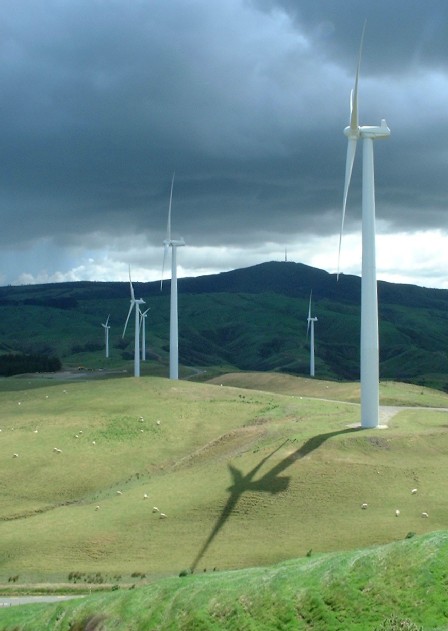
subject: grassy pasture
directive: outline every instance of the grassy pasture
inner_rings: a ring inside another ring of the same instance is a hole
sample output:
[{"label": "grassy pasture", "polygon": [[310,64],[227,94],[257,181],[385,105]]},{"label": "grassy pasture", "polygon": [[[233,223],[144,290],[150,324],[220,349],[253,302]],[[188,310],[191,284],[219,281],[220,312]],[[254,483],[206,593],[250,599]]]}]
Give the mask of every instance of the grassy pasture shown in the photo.
[{"label": "grassy pasture", "polygon": [[96,594],[84,599],[49,605],[30,605],[3,610],[0,622],[1,631],[32,631],[98,629],[121,631],[156,629],[163,631],[184,631],[218,629],[233,631],[249,630],[320,631],[395,631],[399,629],[434,631],[446,629],[446,600],[448,549],[448,532],[439,532],[386,545],[355,551],[313,555],[309,558],[295,559],[271,566],[224,572],[209,573],[181,578],[166,578],[138,589],[122,590],[107,594]]},{"label": "grassy pasture", "polygon": [[[184,568],[225,570],[266,565],[312,553],[354,549],[403,539],[408,532],[424,533],[448,528],[448,512],[445,500],[448,444],[448,412],[444,410],[405,409],[391,419],[388,430],[358,430],[353,427],[359,419],[359,406],[338,400],[325,382],[312,382],[309,387],[322,389],[319,396],[334,399],[328,402],[304,390],[308,380],[298,380],[296,395],[267,392],[261,380],[255,390],[170,380],[154,377],[121,379],[62,382],[39,380],[39,388],[23,379],[0,381],[0,440],[0,584],[7,585],[10,576],[19,576],[19,583],[66,582],[69,572],[98,573],[108,582],[135,582],[131,575],[138,572],[152,578],[178,573]],[[444,394],[388,384],[392,402],[413,405],[422,397],[432,406],[442,405]],[[151,511],[154,505],[167,514],[166,520]],[[421,519],[422,510],[429,513],[429,519]],[[369,510],[359,509],[367,501]]]}]

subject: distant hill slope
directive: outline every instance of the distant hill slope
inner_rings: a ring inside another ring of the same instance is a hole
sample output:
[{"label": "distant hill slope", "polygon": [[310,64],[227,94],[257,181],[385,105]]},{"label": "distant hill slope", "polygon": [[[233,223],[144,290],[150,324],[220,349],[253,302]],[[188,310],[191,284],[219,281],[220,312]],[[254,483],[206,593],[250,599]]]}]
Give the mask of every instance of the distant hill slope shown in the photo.
[{"label": "distant hill slope", "polygon": [[[276,370],[303,375],[308,373],[309,347],[306,332],[309,294],[313,290],[313,310],[316,317],[316,373],[318,377],[353,380],[359,377],[360,278],[342,274],[337,282],[335,275],[303,264],[290,262],[269,262],[251,267],[203,277],[179,279],[180,360],[183,365],[201,368],[216,367],[226,370]],[[132,322],[125,339],[120,339],[129,304],[128,283],[77,282],[0,288],[0,351],[57,354],[64,364],[119,367],[132,360]],[[448,291],[379,281],[378,285],[380,320],[380,377],[431,385],[448,390]],[[164,371],[169,349],[169,280],[160,293],[160,282],[134,283],[136,295],[143,297],[151,309],[147,327],[147,341],[151,370]],[[103,330],[101,324],[110,312],[112,359],[105,365],[103,349]]]}]

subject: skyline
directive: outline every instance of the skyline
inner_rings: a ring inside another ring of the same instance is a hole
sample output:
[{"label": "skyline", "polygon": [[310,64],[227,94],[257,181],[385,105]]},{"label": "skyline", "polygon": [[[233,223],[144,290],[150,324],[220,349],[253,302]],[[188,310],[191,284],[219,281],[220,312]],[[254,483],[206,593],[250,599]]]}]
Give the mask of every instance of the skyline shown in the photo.
[{"label": "skyline", "polygon": [[[359,88],[359,119],[377,124],[385,117],[392,131],[389,142],[376,144],[377,279],[446,288],[445,271],[448,265],[446,213],[448,187],[445,181],[448,149],[448,8],[442,0],[422,4],[401,0],[393,3],[347,0],[337,6],[329,0],[270,0],[230,0],[226,3],[177,0],[169,3],[142,0],[126,4],[118,0],[45,0],[38,5],[28,0],[19,7],[7,0],[1,5],[0,78],[2,87],[0,124],[5,156],[0,178],[0,285],[94,279],[126,281],[130,264],[135,282],[159,280],[172,173],[176,171],[173,205],[174,236],[189,243],[179,255],[178,277],[215,273],[274,260],[296,261],[335,273],[338,265],[338,245],[345,164],[347,115],[362,26],[367,18]],[[361,275],[361,181],[359,165],[355,165],[347,207],[340,272]]]}]

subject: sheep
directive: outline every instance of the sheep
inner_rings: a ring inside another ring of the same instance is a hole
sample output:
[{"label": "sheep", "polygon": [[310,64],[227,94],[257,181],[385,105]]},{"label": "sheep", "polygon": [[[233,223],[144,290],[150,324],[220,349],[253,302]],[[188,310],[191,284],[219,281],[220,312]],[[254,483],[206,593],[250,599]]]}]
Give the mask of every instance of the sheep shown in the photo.
[{"label": "sheep", "polygon": [[54,452],[59,454],[62,453],[61,449],[60,449],[56,447],[54,447],[53,450]]},{"label": "sheep", "polygon": [[415,488],[411,490],[411,494],[416,494],[417,492],[417,488]]},{"label": "sheep", "polygon": [[367,503],[363,503],[361,506],[362,509],[365,510],[368,508],[368,504]]},{"label": "sheep", "polygon": [[116,494],[117,492],[117,495],[122,495],[122,491],[121,490],[117,490]]},{"label": "sheep", "polygon": [[395,511],[395,515],[397,518],[400,514],[400,511],[401,510],[397,509]]},{"label": "sheep", "polygon": [[79,430],[78,434],[82,434],[84,432],[81,430]]},{"label": "sheep", "polygon": [[146,493],[144,493],[143,498],[143,499],[147,500],[145,499],[148,499],[148,494]]},{"label": "sheep", "polygon": [[96,445],[96,441],[92,441],[92,445]]},{"label": "sheep", "polygon": [[160,513],[160,519],[165,519],[167,516],[165,513]]},{"label": "sheep", "polygon": [[14,453],[13,456],[13,458],[18,458],[18,454],[16,453]]},{"label": "sheep", "polygon": [[139,422],[143,422],[144,420],[144,419],[141,415],[139,418]]},{"label": "sheep", "polygon": [[153,506],[152,512],[155,513],[160,512],[158,508],[155,506]]},{"label": "sheep", "polygon": [[78,439],[80,437],[78,436],[80,435],[76,434],[75,433],[74,438]]},{"label": "sheep", "polygon": [[38,433],[38,429],[35,429],[34,432],[36,435]]},{"label": "sheep", "polygon": [[159,427],[160,425],[160,420],[157,420],[156,423]]},{"label": "sheep", "polygon": [[95,508],[96,512],[97,511],[101,508],[100,507],[98,504]]},{"label": "sheep", "polygon": [[421,513],[422,518],[428,518],[429,516],[430,515],[426,512],[422,512],[422,515]]}]

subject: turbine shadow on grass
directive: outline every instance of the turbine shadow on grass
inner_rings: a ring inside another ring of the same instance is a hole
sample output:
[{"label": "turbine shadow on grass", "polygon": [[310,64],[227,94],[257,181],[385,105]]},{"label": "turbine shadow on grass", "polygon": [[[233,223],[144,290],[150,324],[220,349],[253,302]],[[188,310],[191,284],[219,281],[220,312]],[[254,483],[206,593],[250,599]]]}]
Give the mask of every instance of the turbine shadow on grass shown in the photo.
[{"label": "turbine shadow on grass", "polygon": [[275,494],[286,490],[289,484],[290,477],[278,475],[298,460],[302,458],[318,448],[327,440],[335,436],[360,431],[361,427],[355,427],[314,436],[307,440],[302,446],[282,460],[258,480],[254,480],[255,475],[268,460],[288,442],[287,440],[263,459],[250,471],[245,475],[238,469],[231,464],[227,464],[232,478],[232,484],[228,489],[230,495],[210,534],[194,560],[190,570],[193,572],[211,544],[234,510],[241,496],[247,491],[269,492]]}]

